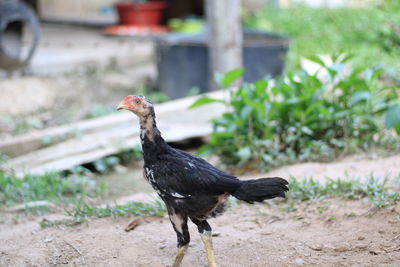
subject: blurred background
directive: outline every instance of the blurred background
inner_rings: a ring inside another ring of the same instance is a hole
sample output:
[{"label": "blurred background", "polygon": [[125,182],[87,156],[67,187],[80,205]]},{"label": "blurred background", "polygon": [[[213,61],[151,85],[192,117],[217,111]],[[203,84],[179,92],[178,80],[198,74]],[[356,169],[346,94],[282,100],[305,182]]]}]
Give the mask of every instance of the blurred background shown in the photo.
[{"label": "blurred background", "polygon": [[[206,52],[207,41],[201,33],[207,31],[207,20],[205,16],[205,2],[200,0],[187,1],[172,0],[164,1],[152,11],[135,11],[130,4],[150,4],[154,1],[114,1],[110,0],[82,1],[49,1],[43,0],[21,1],[1,0],[1,51],[0,65],[2,77],[0,87],[3,100],[0,109],[0,135],[17,134],[27,131],[31,128],[42,128],[91,117],[103,115],[113,111],[113,105],[126,94],[139,93],[146,94],[157,102],[208,91],[213,77],[209,70]],[[342,52],[354,53],[353,65],[383,67],[389,79],[397,82],[398,76],[399,31],[397,5],[394,1],[336,1],[312,0],[307,1],[283,0],[243,0],[239,12],[241,23],[245,32],[244,53],[245,80],[252,81],[268,76],[273,77],[284,71],[302,69],[302,58],[312,55],[325,55]],[[14,12],[18,18],[12,18]],[[258,31],[250,33],[250,29]]]},{"label": "blurred background", "polygon": [[[156,102],[203,92],[210,90],[208,79],[214,80],[210,73],[206,53],[207,39],[195,35],[207,31],[204,1],[169,0],[156,7],[155,13],[136,14],[125,2],[108,0],[84,1],[48,1],[44,0],[26,1],[3,1],[1,11],[1,94],[3,99],[0,109],[0,135],[23,132],[33,128],[42,128],[113,112],[113,105],[126,94],[141,93],[149,95]],[[312,55],[325,55],[342,52],[355,53],[352,63],[356,65],[384,68],[388,78],[397,82],[398,76],[399,31],[397,5],[394,1],[336,1],[243,0],[239,11],[241,25],[247,34],[244,43],[244,54],[245,80],[252,81],[268,76],[273,77],[285,71],[302,69],[302,58]],[[127,1],[131,4],[142,4],[147,1]],[[13,12],[19,16],[16,20],[10,18]],[[17,7],[17,2],[25,5]],[[250,29],[258,31],[249,33]]]},{"label": "blurred background", "polygon": [[[131,94],[145,95],[156,104],[157,124],[168,144],[203,156],[213,164],[244,179],[273,176],[281,176],[290,181],[287,199],[249,205],[229,199],[232,209],[214,221],[221,237],[216,238],[217,254],[223,266],[262,266],[341,265],[373,266],[394,265],[400,261],[400,99],[400,0],[67,0],[0,0],[0,240],[0,266],[40,266],[68,264],[72,266],[132,266],[165,266],[176,247],[164,206],[142,176],[142,158],[138,119],[128,112],[114,110],[124,97]],[[200,246],[194,245],[187,261],[202,267]],[[122,232],[120,223],[128,225],[131,216],[146,216],[130,224],[131,230],[140,224],[140,231]],[[151,247],[161,237],[160,252]],[[112,248],[104,249],[104,244],[113,244]]]}]

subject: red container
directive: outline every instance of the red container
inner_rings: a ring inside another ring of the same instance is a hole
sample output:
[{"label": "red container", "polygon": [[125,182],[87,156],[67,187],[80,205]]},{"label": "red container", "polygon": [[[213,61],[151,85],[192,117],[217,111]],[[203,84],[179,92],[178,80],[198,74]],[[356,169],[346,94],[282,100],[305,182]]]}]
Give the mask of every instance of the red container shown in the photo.
[{"label": "red container", "polygon": [[152,1],[148,2],[139,3],[129,2],[119,3],[115,5],[120,19],[120,24],[129,25],[155,25],[160,24],[162,12],[166,6],[166,3],[162,1]]}]

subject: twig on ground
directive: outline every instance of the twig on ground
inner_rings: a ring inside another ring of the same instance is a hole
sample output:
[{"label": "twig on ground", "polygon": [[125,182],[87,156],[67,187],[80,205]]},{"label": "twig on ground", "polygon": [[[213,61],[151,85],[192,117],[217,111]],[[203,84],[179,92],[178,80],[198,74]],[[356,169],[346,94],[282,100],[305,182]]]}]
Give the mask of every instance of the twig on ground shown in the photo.
[{"label": "twig on ground", "polygon": [[81,256],[82,256],[82,254],[79,250],[78,248],[77,248],[69,242],[67,240],[63,239],[64,242],[72,248]]}]

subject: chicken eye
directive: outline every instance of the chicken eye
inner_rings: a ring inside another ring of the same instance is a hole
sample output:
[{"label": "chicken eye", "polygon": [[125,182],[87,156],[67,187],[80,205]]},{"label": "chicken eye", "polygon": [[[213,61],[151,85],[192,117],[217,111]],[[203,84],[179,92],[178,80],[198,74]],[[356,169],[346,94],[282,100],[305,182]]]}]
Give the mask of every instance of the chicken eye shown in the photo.
[{"label": "chicken eye", "polygon": [[135,101],[137,105],[138,104],[140,103],[140,100],[137,100]]}]

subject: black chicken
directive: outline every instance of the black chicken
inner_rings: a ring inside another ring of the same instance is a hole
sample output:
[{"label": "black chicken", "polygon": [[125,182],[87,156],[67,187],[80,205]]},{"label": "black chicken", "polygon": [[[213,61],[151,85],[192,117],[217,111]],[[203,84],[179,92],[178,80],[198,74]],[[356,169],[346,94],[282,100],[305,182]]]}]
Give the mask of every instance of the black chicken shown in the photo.
[{"label": "black chicken", "polygon": [[277,177],[271,178],[265,178],[243,181],[236,178],[217,169],[201,158],[171,147],[165,142],[156,126],[155,115],[153,104],[143,96],[135,95],[128,95],[118,106],[118,110],[123,109],[131,111],[139,117],[141,131],[140,133],[144,159],[144,176],[165,203],[167,208],[170,220],[177,235],[178,248],[173,266],[180,266],[182,260],[189,244],[190,238],[187,223],[188,218],[197,226],[205,247],[209,266],[216,266],[213,252],[211,236],[211,228],[206,219],[219,215],[224,211],[226,202],[229,195],[250,203],[278,197],[285,197],[285,193],[288,189],[286,180]]}]

